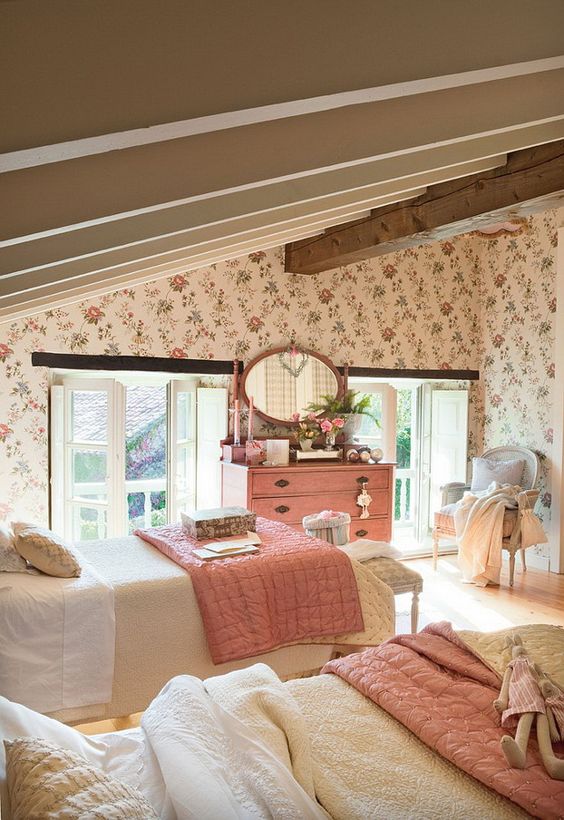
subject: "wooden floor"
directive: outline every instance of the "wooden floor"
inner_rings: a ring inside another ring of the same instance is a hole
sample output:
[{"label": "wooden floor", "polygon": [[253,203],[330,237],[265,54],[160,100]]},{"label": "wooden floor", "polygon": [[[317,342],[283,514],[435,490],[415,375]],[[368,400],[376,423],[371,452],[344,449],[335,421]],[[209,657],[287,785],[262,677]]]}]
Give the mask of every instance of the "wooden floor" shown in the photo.
[{"label": "wooden floor", "polygon": [[[455,628],[491,631],[526,623],[550,623],[564,627],[564,576],[530,568],[524,574],[518,564],[514,587],[509,588],[507,568],[502,573],[501,586],[480,588],[462,583],[455,556],[440,557],[437,572],[433,571],[431,558],[410,560],[405,562],[424,577],[423,591],[420,598],[420,611],[419,628],[432,621],[449,620]],[[130,728],[139,724],[140,714],[125,719],[111,720],[77,726],[82,731],[91,734]],[[401,633],[410,631],[409,621],[410,595],[396,596],[396,609],[397,613],[396,630]]]}]

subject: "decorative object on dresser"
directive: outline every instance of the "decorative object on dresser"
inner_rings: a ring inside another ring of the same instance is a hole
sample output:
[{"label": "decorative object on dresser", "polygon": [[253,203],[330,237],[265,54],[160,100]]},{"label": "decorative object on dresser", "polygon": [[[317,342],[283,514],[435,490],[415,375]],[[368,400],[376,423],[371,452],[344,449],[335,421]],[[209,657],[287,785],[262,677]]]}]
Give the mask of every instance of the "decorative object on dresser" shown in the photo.
[{"label": "decorative object on dresser", "polygon": [[[392,505],[394,480],[394,464],[386,463],[354,465],[347,463],[298,463],[283,467],[251,467],[235,463],[222,462],[222,504],[244,506],[261,516],[278,521],[282,521],[301,531],[302,519],[326,507],[348,513],[351,517],[351,539],[370,537],[375,540],[390,541],[392,529]],[[368,517],[361,520],[361,509],[356,503],[363,486],[372,498],[367,508],[363,508],[368,512]]]}]

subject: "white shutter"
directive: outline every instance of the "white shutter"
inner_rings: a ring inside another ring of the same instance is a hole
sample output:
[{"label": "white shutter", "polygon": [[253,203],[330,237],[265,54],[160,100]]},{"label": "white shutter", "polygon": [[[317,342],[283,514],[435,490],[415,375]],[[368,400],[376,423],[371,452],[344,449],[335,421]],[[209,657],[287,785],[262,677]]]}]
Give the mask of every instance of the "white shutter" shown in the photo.
[{"label": "white shutter", "polygon": [[431,515],[440,508],[441,498],[440,487],[446,483],[457,481],[466,483],[467,473],[468,390],[450,390],[434,389],[432,393],[431,428],[431,452],[430,469],[431,477],[430,500],[430,511]]},{"label": "white shutter", "polygon": [[197,388],[197,433],[198,451],[197,474],[197,492],[196,503],[198,509],[213,508],[221,505],[221,488],[220,441],[227,436],[228,424],[228,391],[224,388]]},{"label": "white shutter", "polygon": [[64,389],[62,385],[51,386],[50,405],[50,470],[51,508],[50,525],[52,530],[62,536],[65,536],[65,473],[64,440],[65,421],[64,406]]},{"label": "white shutter", "polygon": [[169,383],[169,440],[168,455],[169,459],[168,478],[168,517],[171,522],[179,520],[180,512],[195,508],[196,500],[196,381],[174,380]]},{"label": "white shutter", "polygon": [[[61,464],[64,476],[64,515],[63,528],[65,538],[75,541],[103,538],[116,534],[119,516],[116,501],[117,468],[116,439],[114,427],[115,411],[115,383],[113,379],[69,379],[63,379],[63,417],[62,434],[58,430],[58,439],[54,444],[53,465],[58,474],[55,483],[60,495],[59,480]],[[59,509],[54,518],[61,522]],[[57,443],[62,443],[62,455]],[[56,401],[61,401],[56,394]]]}]

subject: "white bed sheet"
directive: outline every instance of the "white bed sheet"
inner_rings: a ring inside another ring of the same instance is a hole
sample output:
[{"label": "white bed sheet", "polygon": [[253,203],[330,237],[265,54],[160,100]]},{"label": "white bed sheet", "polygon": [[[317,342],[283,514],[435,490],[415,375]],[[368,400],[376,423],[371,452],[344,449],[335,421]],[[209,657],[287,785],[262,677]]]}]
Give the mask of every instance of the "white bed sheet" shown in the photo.
[{"label": "white bed sheet", "polygon": [[47,713],[72,707],[82,707],[111,699],[114,670],[115,624],[113,588],[80,554],[82,572],[79,578],[58,578],[39,574],[17,573],[0,573],[0,694],[37,711]]}]

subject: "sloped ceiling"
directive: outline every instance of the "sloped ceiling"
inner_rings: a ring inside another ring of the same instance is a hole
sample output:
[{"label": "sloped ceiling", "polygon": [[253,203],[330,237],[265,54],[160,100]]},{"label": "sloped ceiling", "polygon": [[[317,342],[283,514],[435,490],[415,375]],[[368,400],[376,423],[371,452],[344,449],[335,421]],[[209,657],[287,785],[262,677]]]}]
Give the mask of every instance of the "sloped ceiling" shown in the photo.
[{"label": "sloped ceiling", "polygon": [[504,165],[508,152],[564,138],[564,5],[558,0],[499,0],[480,16],[473,4],[456,0],[429,0],[425,3],[319,0],[286,3],[122,0],[117,4],[101,0],[24,0],[0,3],[0,39],[3,125],[0,139],[0,320],[222,259],[320,233],[329,226],[360,218],[375,207],[421,195],[430,185]]}]

